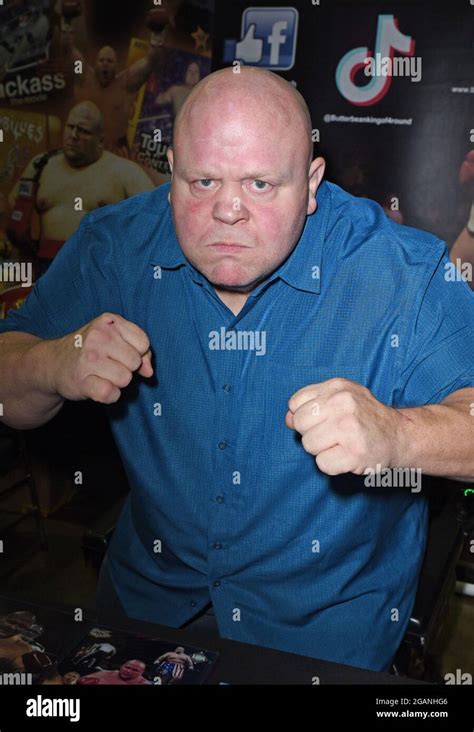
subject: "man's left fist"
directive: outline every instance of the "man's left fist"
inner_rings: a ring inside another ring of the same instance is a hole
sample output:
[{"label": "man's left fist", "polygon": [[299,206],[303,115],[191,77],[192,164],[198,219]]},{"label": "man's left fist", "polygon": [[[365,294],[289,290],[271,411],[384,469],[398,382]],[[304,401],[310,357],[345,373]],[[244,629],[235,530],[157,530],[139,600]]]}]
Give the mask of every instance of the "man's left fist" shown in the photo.
[{"label": "man's left fist", "polygon": [[307,386],[297,391],[289,400],[289,410],[285,419],[287,427],[294,429],[302,435],[302,444],[305,450],[316,457],[316,462],[320,470],[330,475],[336,475],[351,472],[361,476],[370,468],[376,471],[378,463],[382,469],[402,465],[399,445],[402,417],[397,410],[386,406],[377,400],[366,387],[354,381],[342,378],[333,378],[326,381]]}]

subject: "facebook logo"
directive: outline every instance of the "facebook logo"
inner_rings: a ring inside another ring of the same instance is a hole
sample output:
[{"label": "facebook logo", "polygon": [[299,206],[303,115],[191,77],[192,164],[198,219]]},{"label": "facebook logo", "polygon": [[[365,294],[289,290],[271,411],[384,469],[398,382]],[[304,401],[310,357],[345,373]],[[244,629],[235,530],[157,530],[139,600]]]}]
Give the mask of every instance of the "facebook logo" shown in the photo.
[{"label": "facebook logo", "polygon": [[242,18],[241,37],[240,41],[226,40],[224,44],[223,62],[228,62],[238,60],[244,63],[275,70],[288,70],[294,66],[298,21],[298,12],[295,8],[287,7],[279,7],[277,8],[247,8],[244,12]]}]

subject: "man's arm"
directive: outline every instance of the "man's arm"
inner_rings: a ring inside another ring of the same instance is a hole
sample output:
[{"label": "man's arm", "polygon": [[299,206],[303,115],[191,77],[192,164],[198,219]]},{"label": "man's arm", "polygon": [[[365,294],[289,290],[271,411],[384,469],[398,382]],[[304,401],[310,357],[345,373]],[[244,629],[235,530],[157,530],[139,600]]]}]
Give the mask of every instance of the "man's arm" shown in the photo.
[{"label": "man's arm", "polygon": [[124,76],[126,90],[131,93],[136,93],[147,80],[153,69],[159,74],[164,65],[166,54],[165,43],[171,20],[167,9],[155,7],[148,12],[146,20],[146,24],[151,32],[148,51],[145,57],[136,62],[118,76]]},{"label": "man's arm", "polygon": [[3,406],[3,416],[1,421],[12,427],[19,429],[28,429],[36,427],[49,421],[61,409],[64,399],[53,390],[49,382],[50,363],[51,359],[49,342],[26,333],[10,332],[0,335],[0,402]]},{"label": "man's arm", "polygon": [[151,190],[155,188],[154,183],[146,173],[139,165],[132,161],[121,159],[122,171],[122,179],[126,197],[130,197],[136,194]]},{"label": "man's arm", "polygon": [[158,74],[164,65],[166,51],[164,45],[162,34],[152,34],[147,53],[145,57],[137,61],[117,76],[121,77],[123,74],[127,91],[131,93],[136,93],[144,83],[145,84],[153,70],[156,70]]},{"label": "man's arm", "polygon": [[46,423],[59,411],[65,398],[74,401],[89,399],[107,404],[114,403],[120,398],[122,389],[129,384],[135,371],[146,378],[153,374],[149,339],[138,326],[116,314],[104,313],[74,332],[54,340],[45,340],[20,332],[7,332],[0,336],[0,402],[3,406],[3,421],[10,426],[20,429],[30,429]]},{"label": "man's arm", "polygon": [[449,395],[440,403],[417,408],[397,409],[401,419],[398,436],[399,465],[420,467],[423,473],[468,482],[474,482],[474,388],[469,387],[457,390]]},{"label": "man's arm", "polygon": [[451,393],[441,403],[411,408],[397,408],[389,407],[377,400],[368,388],[354,381],[341,378],[335,378],[304,387],[290,397],[286,425],[300,433],[304,449],[315,457],[318,467],[330,476],[351,472],[363,476],[367,471],[391,468],[418,468],[425,474],[469,482],[474,481],[474,387],[463,388]]},{"label": "man's arm", "polygon": [[8,203],[11,211],[14,207],[18,196],[20,184],[22,178],[33,178],[35,174],[36,170],[33,164],[42,157],[46,152],[42,152],[31,159],[19,177],[8,195]]},{"label": "man's arm", "polygon": [[155,99],[155,105],[165,105],[173,103],[172,91],[171,91],[173,87],[171,87],[164,92],[160,92]]}]

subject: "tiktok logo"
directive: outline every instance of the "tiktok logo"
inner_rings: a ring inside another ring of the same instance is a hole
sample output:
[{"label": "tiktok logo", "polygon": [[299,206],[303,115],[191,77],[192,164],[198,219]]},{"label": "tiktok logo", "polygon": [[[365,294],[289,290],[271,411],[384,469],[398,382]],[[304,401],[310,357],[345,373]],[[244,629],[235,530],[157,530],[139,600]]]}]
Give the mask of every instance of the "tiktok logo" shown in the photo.
[{"label": "tiktok logo", "polygon": [[[336,75],[336,85],[341,94],[354,105],[361,106],[373,105],[382,99],[389,90],[392,79],[393,73],[383,73],[387,68],[391,69],[393,65],[394,50],[405,56],[413,56],[415,48],[415,42],[410,36],[402,34],[398,28],[398,20],[392,15],[379,15],[377,29],[375,45],[375,59],[372,58],[372,52],[366,47],[359,47],[351,50],[344,55],[337,66]],[[356,73],[362,68],[367,72],[369,66],[375,65],[381,69],[380,73],[370,72],[371,79],[366,85],[358,86],[354,81]],[[378,63],[373,64],[374,60]]]}]

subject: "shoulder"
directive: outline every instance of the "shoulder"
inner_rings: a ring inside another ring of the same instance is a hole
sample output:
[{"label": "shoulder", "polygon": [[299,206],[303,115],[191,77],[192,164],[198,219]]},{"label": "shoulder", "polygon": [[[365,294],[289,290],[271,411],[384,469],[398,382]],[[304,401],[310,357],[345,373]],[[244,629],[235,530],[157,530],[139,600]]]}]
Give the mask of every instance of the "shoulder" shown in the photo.
[{"label": "shoulder", "polygon": [[169,182],[148,191],[137,194],[121,201],[96,209],[87,214],[88,223],[95,226],[129,226],[138,225],[146,219],[156,224],[169,208],[168,200]]},{"label": "shoulder", "polygon": [[113,170],[114,174],[119,174],[128,176],[132,174],[134,175],[143,172],[141,167],[136,162],[115,154],[105,150],[102,154],[100,161],[102,166],[108,169]]},{"label": "shoulder", "polygon": [[446,249],[446,244],[436,236],[423,230],[396,223],[389,218],[381,206],[373,200],[354,196],[336,185],[326,182],[327,191],[330,202],[330,209],[327,232],[327,238],[340,242],[342,256],[358,249],[361,257],[367,257],[372,254],[377,255],[378,262],[409,264],[436,263]]},{"label": "shoulder", "polygon": [[148,191],[139,193],[121,201],[91,211],[83,218],[81,225],[87,233],[92,246],[97,242],[105,243],[112,253],[122,261],[124,265],[131,266],[133,261],[146,258],[156,246],[156,242],[169,238],[172,227],[171,213],[168,201],[169,182]]}]

